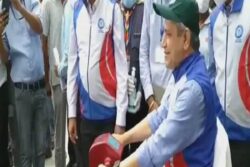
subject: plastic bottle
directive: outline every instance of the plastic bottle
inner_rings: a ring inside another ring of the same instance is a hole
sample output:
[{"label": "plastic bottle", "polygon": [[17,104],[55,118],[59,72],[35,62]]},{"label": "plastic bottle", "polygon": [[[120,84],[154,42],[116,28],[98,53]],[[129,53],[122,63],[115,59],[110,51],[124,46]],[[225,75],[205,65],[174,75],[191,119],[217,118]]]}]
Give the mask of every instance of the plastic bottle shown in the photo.
[{"label": "plastic bottle", "polygon": [[[128,112],[131,113],[136,113],[135,109],[136,105],[135,107],[136,94],[136,90],[135,88],[131,95],[129,95],[129,99]],[[133,82],[134,80],[134,85],[136,85],[136,77],[135,79],[136,68],[134,67],[132,67],[131,75],[132,77]]]}]

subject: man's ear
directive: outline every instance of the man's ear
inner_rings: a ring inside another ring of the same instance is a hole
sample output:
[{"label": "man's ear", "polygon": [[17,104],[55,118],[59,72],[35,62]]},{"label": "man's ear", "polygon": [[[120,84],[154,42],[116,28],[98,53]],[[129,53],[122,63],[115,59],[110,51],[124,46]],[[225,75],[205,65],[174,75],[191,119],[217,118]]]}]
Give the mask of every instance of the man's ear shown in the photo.
[{"label": "man's ear", "polygon": [[184,36],[184,50],[188,50],[189,46],[190,48],[191,42],[191,31],[187,28],[186,28]]}]

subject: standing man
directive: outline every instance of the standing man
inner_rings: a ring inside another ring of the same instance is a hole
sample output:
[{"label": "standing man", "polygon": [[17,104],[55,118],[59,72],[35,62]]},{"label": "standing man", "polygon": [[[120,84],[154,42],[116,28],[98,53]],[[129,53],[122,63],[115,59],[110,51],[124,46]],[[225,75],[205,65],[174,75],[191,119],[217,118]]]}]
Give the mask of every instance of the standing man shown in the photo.
[{"label": "standing man", "polygon": [[[17,129],[18,137],[17,141],[19,149],[18,150],[18,158],[20,167],[29,167],[34,166],[39,167],[43,167],[45,162],[45,141],[48,123],[47,113],[45,109],[46,97],[44,73],[44,67],[41,44],[40,35],[42,32],[42,27],[40,19],[40,4],[38,0],[11,0],[11,5],[9,11],[9,21],[5,12],[0,14],[1,19],[0,24],[3,25],[7,25],[3,37],[0,41],[0,50],[1,56],[5,59],[9,57],[12,65],[11,70],[11,78],[15,87],[15,97]],[[3,29],[1,29],[0,35],[3,33]]]},{"label": "standing man", "polygon": [[61,90],[60,79],[58,73],[55,66],[57,66],[53,51],[54,48],[58,49],[59,55],[61,55],[61,35],[62,19],[64,8],[64,1],[60,0],[44,0],[43,3],[42,12],[43,34],[43,45],[45,58],[47,58],[49,62],[49,76],[52,93],[52,100],[54,105],[55,117],[55,167],[65,167],[66,163],[65,141],[66,121],[66,90]]},{"label": "standing man", "polygon": [[214,75],[214,80],[217,92],[222,108],[218,113],[219,117],[229,136],[233,167],[250,167],[250,160],[248,156],[250,153],[250,84],[249,79],[250,73],[249,69],[250,41],[250,21],[249,23],[250,15],[250,3],[246,0],[221,0],[223,1],[216,0],[217,7],[210,16],[211,48],[212,52],[211,56],[214,58],[214,62],[212,70]]},{"label": "standing man", "polygon": [[144,3],[144,9],[142,29],[140,47],[140,55],[139,59],[140,63],[140,76],[142,84],[143,89],[145,94],[145,98],[148,104],[149,110],[150,112],[157,108],[160,103],[162,96],[164,93],[165,89],[168,84],[171,74],[171,70],[167,69],[164,64],[164,52],[160,45],[162,39],[163,33],[164,22],[162,18],[153,12],[153,2],[158,3],[164,4],[168,4],[169,0],[146,0]]},{"label": "standing man", "polygon": [[[128,73],[124,39],[123,17],[119,5],[109,0],[77,0],[74,7],[73,25],[71,31],[70,53],[68,59],[68,71],[67,92],[69,108],[69,130],[71,141],[80,143],[81,157],[81,167],[85,167],[89,166],[89,150],[95,138],[101,134],[108,132],[123,133],[125,128],[126,120],[126,114],[128,102],[127,87],[127,77]],[[78,94],[79,94],[81,118],[80,127],[80,134],[77,134],[76,118],[77,114],[77,104]]]},{"label": "standing man", "polygon": [[[131,1],[129,0],[121,0],[121,6],[123,13],[124,18],[125,38],[126,49],[127,59],[129,66],[128,90],[129,104],[126,120],[126,131],[130,129],[144,118],[147,114],[148,109],[141,83],[140,76],[139,53],[140,45],[141,33],[143,18],[144,2],[136,0]],[[132,144],[125,148],[123,153],[124,157],[128,156],[137,149],[140,143]]]}]

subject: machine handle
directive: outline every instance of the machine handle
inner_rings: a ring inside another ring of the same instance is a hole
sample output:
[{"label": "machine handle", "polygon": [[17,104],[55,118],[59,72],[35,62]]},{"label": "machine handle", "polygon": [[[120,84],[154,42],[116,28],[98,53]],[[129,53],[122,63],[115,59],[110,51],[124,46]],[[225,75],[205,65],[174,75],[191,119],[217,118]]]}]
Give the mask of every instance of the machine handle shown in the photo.
[{"label": "machine handle", "polygon": [[111,165],[112,161],[110,157],[106,157],[104,161],[104,165],[107,167],[112,167],[113,164],[112,163]]}]

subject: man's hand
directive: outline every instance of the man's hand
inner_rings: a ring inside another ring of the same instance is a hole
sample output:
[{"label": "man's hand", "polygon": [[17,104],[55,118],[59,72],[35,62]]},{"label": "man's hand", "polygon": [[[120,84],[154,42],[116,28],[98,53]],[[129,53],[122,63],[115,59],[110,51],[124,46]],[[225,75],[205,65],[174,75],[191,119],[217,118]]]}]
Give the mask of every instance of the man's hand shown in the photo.
[{"label": "man's hand", "polygon": [[98,165],[98,167],[107,167],[102,164],[99,164],[101,165]]},{"label": "man's hand", "polygon": [[[119,166],[120,162],[119,161],[115,162],[115,163],[112,167],[120,167]],[[110,167],[112,166],[109,165],[99,164],[98,167]]]},{"label": "man's hand", "polygon": [[117,134],[121,134],[125,132],[125,128],[118,125],[115,125],[114,133]]},{"label": "man's hand", "polygon": [[121,145],[125,146],[126,144],[126,140],[124,135],[122,134],[112,134],[112,135]]},{"label": "man's hand", "polygon": [[11,0],[11,3],[14,8],[18,11],[20,12],[20,11],[23,7],[23,5],[20,0]]},{"label": "man's hand", "polygon": [[70,140],[72,141],[72,143],[76,144],[76,140],[78,139],[77,130],[77,125],[76,118],[69,118],[68,128]]},{"label": "man's hand", "polygon": [[148,108],[149,112],[151,112],[158,108],[159,106],[157,102],[156,101],[153,96],[150,96],[147,100],[147,102],[149,109]]},{"label": "man's hand", "polygon": [[5,10],[1,12],[0,15],[0,34],[2,35],[7,24],[8,24],[8,19],[9,15],[6,11],[5,13]]}]

